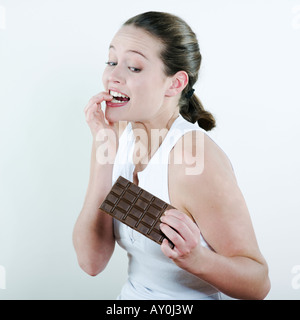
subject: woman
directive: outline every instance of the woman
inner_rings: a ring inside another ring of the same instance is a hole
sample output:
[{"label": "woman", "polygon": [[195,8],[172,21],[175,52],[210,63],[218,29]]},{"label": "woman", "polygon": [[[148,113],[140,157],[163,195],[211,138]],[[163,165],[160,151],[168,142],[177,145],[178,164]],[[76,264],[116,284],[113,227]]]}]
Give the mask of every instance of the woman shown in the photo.
[{"label": "woman", "polygon": [[[223,151],[205,133],[216,125],[212,115],[204,109],[194,92],[193,86],[197,80],[201,59],[198,43],[195,34],[183,20],[173,15],[159,12],[148,12],[129,19],[115,35],[109,48],[109,59],[103,75],[104,91],[91,98],[85,109],[85,116],[93,137],[93,145],[91,159],[90,179],[83,207],[74,229],[73,240],[79,263],[83,270],[93,276],[103,271],[113,253],[116,240],[129,254],[129,277],[118,299],[220,299],[220,292],[238,299],[263,299],[269,291],[270,285],[267,264],[259,250],[247,208],[230,163]],[[99,210],[99,206],[120,174],[175,207],[164,214],[160,228],[175,245],[172,250],[166,239],[160,246]],[[106,102],[105,116],[101,108],[101,102]]]}]

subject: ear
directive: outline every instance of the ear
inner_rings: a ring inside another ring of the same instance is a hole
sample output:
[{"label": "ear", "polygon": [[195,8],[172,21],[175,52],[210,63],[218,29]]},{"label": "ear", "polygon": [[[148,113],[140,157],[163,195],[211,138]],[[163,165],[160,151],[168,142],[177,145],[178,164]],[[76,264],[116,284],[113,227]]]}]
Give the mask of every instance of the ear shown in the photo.
[{"label": "ear", "polygon": [[169,88],[167,89],[166,94],[167,97],[172,97],[177,95],[181,93],[187,85],[189,80],[188,74],[184,71],[180,71],[171,77],[171,84]]}]

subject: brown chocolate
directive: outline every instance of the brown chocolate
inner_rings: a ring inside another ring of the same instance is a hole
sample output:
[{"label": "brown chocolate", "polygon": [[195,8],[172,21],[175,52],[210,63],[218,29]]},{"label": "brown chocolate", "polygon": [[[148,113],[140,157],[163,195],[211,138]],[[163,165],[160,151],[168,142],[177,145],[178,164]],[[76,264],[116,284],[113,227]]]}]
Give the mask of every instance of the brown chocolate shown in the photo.
[{"label": "brown chocolate", "polygon": [[[166,237],[159,228],[160,222],[160,218],[165,211],[174,207],[148,192],[121,176],[120,175],[100,207],[100,209],[137,231],[159,244],[161,244],[164,238]],[[171,248],[173,245],[169,240]]]}]

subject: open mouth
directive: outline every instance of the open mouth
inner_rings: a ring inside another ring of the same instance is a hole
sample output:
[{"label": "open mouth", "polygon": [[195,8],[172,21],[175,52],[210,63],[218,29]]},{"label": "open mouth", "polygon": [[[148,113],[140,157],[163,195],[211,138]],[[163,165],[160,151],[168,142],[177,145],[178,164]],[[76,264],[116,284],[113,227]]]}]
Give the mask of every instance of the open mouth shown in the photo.
[{"label": "open mouth", "polygon": [[130,99],[127,95],[117,92],[111,90],[110,89],[109,94],[114,97],[113,98],[111,101],[111,103],[125,103],[129,101]]}]

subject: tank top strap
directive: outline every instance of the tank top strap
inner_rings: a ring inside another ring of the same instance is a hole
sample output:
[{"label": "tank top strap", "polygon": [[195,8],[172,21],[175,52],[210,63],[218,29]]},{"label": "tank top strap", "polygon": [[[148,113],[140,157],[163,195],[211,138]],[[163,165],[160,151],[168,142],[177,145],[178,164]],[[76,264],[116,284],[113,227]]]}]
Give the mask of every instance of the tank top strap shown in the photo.
[{"label": "tank top strap", "polygon": [[132,129],[131,123],[129,122],[119,138],[119,144],[118,149],[114,163],[113,169],[112,180],[113,185],[120,175],[129,180],[132,181],[133,179],[134,163],[133,165],[132,157],[134,149],[134,143],[135,141]]},{"label": "tank top strap", "polygon": [[171,127],[167,136],[164,142],[160,151],[162,153],[168,157],[170,152],[172,149],[176,144],[180,138],[181,138],[188,132],[197,130],[198,131],[205,132],[204,130],[197,125],[189,122],[185,120],[180,114]]}]

